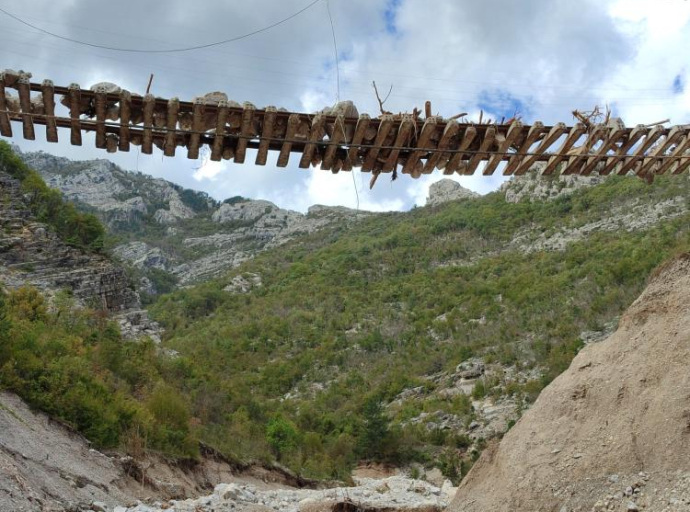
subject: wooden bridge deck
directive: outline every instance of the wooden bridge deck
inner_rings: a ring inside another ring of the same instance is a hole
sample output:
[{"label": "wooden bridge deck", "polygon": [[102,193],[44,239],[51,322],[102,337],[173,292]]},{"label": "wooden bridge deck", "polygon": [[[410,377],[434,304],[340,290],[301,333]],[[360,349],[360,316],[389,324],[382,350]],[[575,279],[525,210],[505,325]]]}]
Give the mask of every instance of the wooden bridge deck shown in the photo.
[{"label": "wooden bridge deck", "polygon": [[[298,153],[300,169],[317,166],[335,173],[357,167],[376,174],[399,170],[414,177],[440,170],[445,174],[473,175],[480,168],[483,175],[493,175],[503,161],[502,173],[506,175],[521,175],[538,162],[543,162],[542,174],[552,174],[559,166],[564,174],[636,174],[642,176],[667,173],[683,173],[690,165],[690,126],[638,126],[628,129],[619,118],[604,124],[544,125],[538,121],[529,126],[515,120],[509,124],[474,124],[434,117],[423,119],[406,114],[371,117],[365,114],[354,117],[289,112],[270,107],[258,109],[249,103],[239,107],[224,101],[211,103],[201,99],[191,102],[135,95],[125,91],[110,93],[103,87],[85,91],[75,84],[62,88],[47,80],[40,84],[31,82],[26,78],[0,73],[0,136],[13,137],[12,121],[21,123],[23,138],[35,140],[36,125],[45,126],[47,141],[58,142],[58,128],[70,129],[70,144],[81,146],[83,132],[95,132],[95,146],[111,152],[130,150],[130,145],[140,146],[143,154],[151,154],[155,145],[168,157],[175,156],[177,148],[185,148],[188,158],[197,159],[204,147],[213,161],[231,160],[239,164],[245,162],[248,148],[257,150],[255,164],[266,166],[269,152],[277,153],[277,167],[286,167],[292,153]],[[19,93],[16,99],[7,89],[14,89]],[[56,113],[63,103],[65,116]],[[63,97],[56,105],[56,95]]]}]

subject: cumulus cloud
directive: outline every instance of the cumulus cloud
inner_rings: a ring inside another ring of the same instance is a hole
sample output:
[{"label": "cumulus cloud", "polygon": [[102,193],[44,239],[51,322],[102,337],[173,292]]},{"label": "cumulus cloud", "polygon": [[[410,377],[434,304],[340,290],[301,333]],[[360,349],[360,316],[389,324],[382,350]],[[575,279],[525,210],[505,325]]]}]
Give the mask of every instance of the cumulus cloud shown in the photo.
[{"label": "cumulus cloud", "polygon": [[[644,0],[521,0],[435,0],[330,0],[339,48],[342,99],[353,99],[361,111],[377,113],[378,107],[371,85],[374,79],[382,91],[394,87],[385,108],[394,111],[410,111],[430,100],[435,111],[446,116],[467,112],[476,117],[480,109],[492,117],[511,116],[517,110],[526,121],[570,121],[572,109],[608,104],[629,124],[653,122],[668,117],[682,124],[690,111],[684,52],[690,42],[690,5],[682,0],[651,2]],[[3,47],[1,67],[30,69],[36,79],[51,78],[61,85],[76,81],[85,87],[97,81],[114,81],[133,91],[144,91],[149,74],[154,73],[153,93],[188,98],[214,90],[226,91],[234,100],[311,111],[335,102],[336,94],[333,48],[325,1],[271,31],[225,46],[181,54],[130,54],[77,46],[28,30],[9,18],[0,16],[0,43]],[[14,13],[41,27],[73,38],[122,47],[158,49],[200,44],[245,33],[278,20],[307,5],[307,0],[257,0],[249,3],[212,0],[192,6],[184,0],[169,0],[153,11],[132,0],[121,0],[115,8],[86,0],[63,2],[37,1],[11,5]],[[384,175],[370,192],[368,174],[339,173],[297,169],[294,155],[288,169],[276,169],[272,158],[266,167],[254,167],[251,151],[245,165],[188,161],[182,150],[174,160],[132,153],[111,156],[118,164],[205,191],[220,199],[235,195],[266,198],[288,208],[304,210],[312,203],[352,205],[375,210],[405,209],[425,201],[429,185],[443,176],[437,174],[412,181],[407,175],[394,182]],[[82,148],[16,140],[25,150],[42,149],[73,158],[106,158],[88,139]],[[496,188],[503,178],[453,177],[464,185],[483,193]]]}]

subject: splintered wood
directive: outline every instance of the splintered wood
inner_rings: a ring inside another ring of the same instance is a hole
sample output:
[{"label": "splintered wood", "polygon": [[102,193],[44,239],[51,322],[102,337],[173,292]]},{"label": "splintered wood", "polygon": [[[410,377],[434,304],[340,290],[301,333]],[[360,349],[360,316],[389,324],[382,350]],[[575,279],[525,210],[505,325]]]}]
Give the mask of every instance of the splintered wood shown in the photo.
[{"label": "splintered wood", "polygon": [[25,139],[36,139],[36,126],[44,126],[47,142],[58,142],[58,128],[69,128],[71,145],[82,146],[83,133],[92,132],[95,146],[111,152],[130,150],[130,145],[140,146],[143,154],[151,154],[155,145],[165,156],[175,157],[177,147],[185,147],[188,159],[198,159],[202,149],[207,149],[211,161],[227,160],[242,164],[249,156],[248,150],[255,150],[254,164],[288,167],[292,153],[300,155],[291,162],[303,169],[319,166],[334,173],[360,168],[375,175],[400,172],[416,178],[438,169],[445,174],[473,175],[477,171],[487,177],[499,171],[506,175],[521,175],[537,164],[543,174],[633,174],[647,179],[668,172],[679,175],[690,167],[690,126],[661,127],[660,123],[627,128],[621,120],[595,111],[588,113],[575,111],[577,121],[572,127],[561,123],[548,127],[540,122],[525,126],[518,118],[505,123],[461,123],[454,119],[431,115],[430,104],[425,107],[425,118],[415,109],[412,114],[393,115],[387,112],[375,118],[359,113],[349,101],[315,114],[293,113],[271,107],[260,109],[249,103],[242,105],[228,100],[224,94],[212,93],[191,102],[131,93],[111,84],[100,84],[90,90],[83,90],[76,84],[60,88],[47,79],[41,84],[30,82],[28,75],[0,73],[0,135],[12,138],[14,121]]}]

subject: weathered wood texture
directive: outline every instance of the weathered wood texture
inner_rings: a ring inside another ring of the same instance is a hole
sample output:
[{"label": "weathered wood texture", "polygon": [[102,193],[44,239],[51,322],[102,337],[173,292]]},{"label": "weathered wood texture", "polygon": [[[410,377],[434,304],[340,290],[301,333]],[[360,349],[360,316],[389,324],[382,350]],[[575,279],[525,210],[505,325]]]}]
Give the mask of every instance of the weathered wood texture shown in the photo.
[{"label": "weathered wood texture", "polygon": [[[292,153],[299,153],[299,168],[319,167],[334,172],[356,168],[377,174],[397,170],[416,178],[439,169],[445,174],[471,175],[477,172],[489,176],[498,171],[506,175],[522,175],[538,162],[543,162],[542,173],[549,175],[559,170],[565,174],[634,174],[646,176],[668,172],[681,173],[690,167],[690,126],[638,126],[628,129],[620,119],[611,119],[605,124],[545,125],[538,121],[529,126],[515,120],[508,124],[464,123],[435,116],[415,117],[410,114],[348,117],[341,113],[337,115],[292,113],[270,107],[259,109],[248,103],[240,107],[227,101],[210,102],[197,99],[194,103],[132,94],[126,91],[112,93],[103,88],[83,90],[76,84],[60,88],[48,80],[40,84],[23,79],[11,81],[0,72],[0,136],[13,137],[11,122],[21,124],[23,138],[35,139],[35,125],[46,126],[46,141],[58,142],[58,128],[70,128],[70,144],[81,145],[83,134],[93,132],[95,145],[110,152],[130,150],[130,143],[141,147],[142,153],[151,154],[155,145],[165,156],[174,157],[178,146],[186,147],[188,158],[199,158],[203,149],[215,161],[223,159],[243,164],[248,150],[256,150],[255,164],[266,165],[274,153],[276,167],[286,167]],[[62,98],[58,105],[56,94]]]}]

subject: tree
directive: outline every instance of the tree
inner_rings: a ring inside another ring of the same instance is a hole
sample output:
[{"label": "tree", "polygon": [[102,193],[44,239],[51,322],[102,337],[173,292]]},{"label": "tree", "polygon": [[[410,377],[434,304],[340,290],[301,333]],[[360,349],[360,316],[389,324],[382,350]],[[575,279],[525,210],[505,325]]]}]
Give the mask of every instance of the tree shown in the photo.
[{"label": "tree", "polygon": [[296,427],[289,421],[280,416],[277,416],[268,423],[266,431],[266,437],[267,441],[274,451],[276,456],[279,460],[287,453],[297,446],[298,434]]},{"label": "tree", "polygon": [[371,459],[380,459],[384,457],[389,434],[388,420],[384,414],[382,405],[378,396],[370,396],[364,403],[362,408],[363,428],[358,440],[358,450],[361,457]]}]

